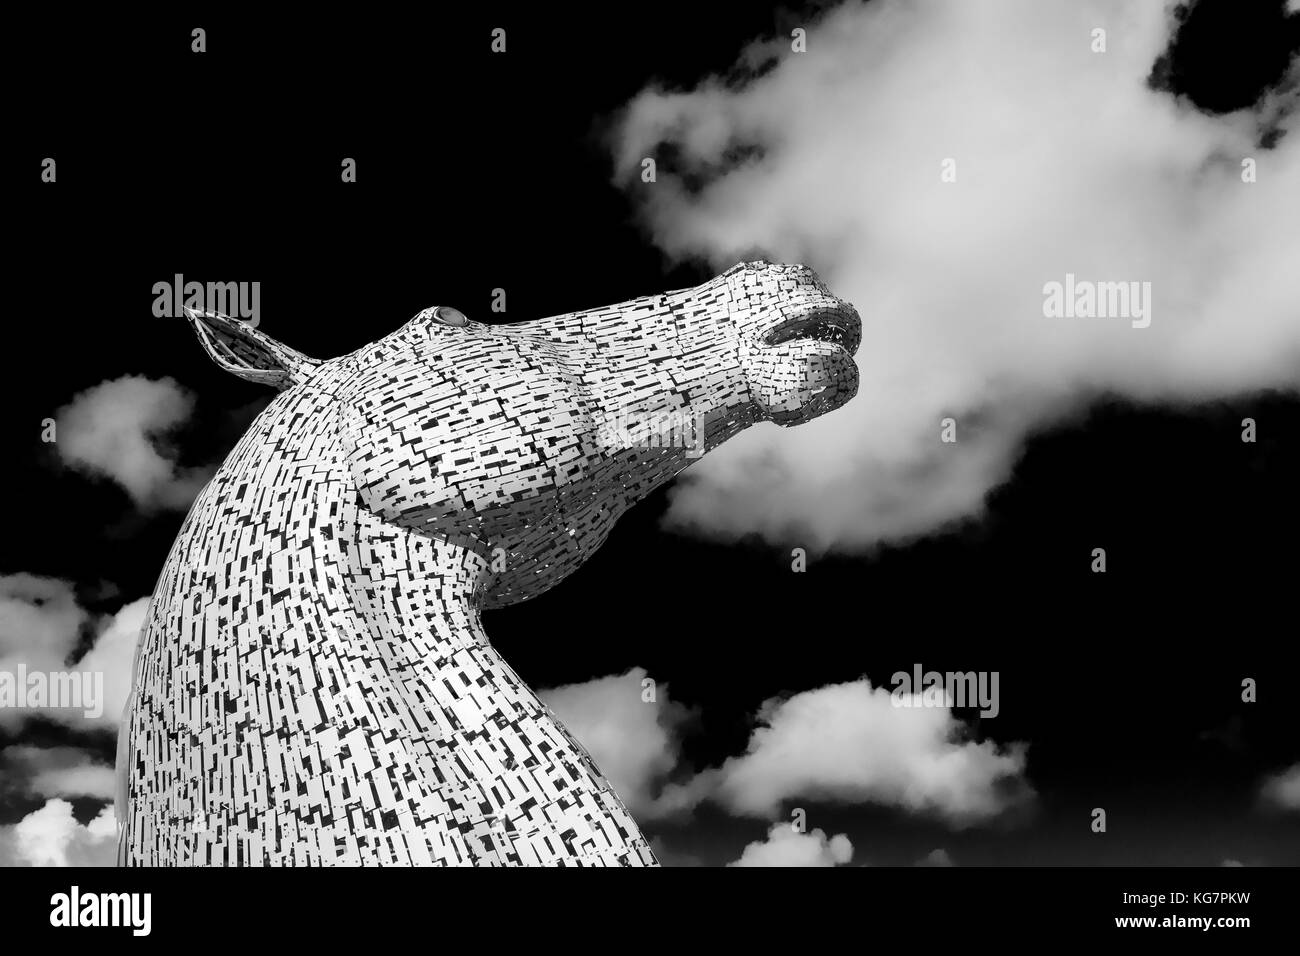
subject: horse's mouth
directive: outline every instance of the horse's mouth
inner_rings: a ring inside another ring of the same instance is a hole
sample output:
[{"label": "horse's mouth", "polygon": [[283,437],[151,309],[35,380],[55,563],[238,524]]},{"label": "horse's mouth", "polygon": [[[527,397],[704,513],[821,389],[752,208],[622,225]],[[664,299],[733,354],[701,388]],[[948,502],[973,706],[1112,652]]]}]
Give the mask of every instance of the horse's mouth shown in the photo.
[{"label": "horse's mouth", "polygon": [[833,307],[811,306],[788,315],[762,337],[763,347],[771,347],[795,340],[828,342],[839,347],[850,356],[855,354],[861,342],[861,324],[855,310],[846,303],[838,303]]},{"label": "horse's mouth", "polygon": [[776,324],[761,335],[751,360],[750,380],[756,402],[770,420],[782,425],[801,424],[841,406],[856,394],[858,386],[858,370],[853,358],[861,342],[861,324],[856,311],[848,303],[830,298],[792,310],[787,310]]}]

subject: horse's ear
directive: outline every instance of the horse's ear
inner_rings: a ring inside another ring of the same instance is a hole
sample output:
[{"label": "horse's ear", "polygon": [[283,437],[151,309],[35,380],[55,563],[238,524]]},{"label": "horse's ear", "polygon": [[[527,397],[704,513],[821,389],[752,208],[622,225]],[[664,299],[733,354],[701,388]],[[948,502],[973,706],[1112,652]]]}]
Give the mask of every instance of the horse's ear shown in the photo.
[{"label": "horse's ear", "polygon": [[284,345],[245,322],[211,311],[197,311],[186,307],[186,316],[207,352],[219,366],[243,379],[284,389],[304,381],[320,362]]}]

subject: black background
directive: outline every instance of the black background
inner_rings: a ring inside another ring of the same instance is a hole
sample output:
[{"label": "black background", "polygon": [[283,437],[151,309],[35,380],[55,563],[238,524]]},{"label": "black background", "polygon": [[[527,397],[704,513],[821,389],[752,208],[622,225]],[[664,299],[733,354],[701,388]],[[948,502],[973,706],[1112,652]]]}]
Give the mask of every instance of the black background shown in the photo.
[{"label": "black background", "polygon": [[[712,276],[700,263],[667,264],[638,226],[627,185],[614,182],[607,136],[621,106],[652,81],[681,87],[730,68],[746,41],[804,23],[817,7],[661,3],[560,8],[303,11],[286,17],[211,11],[99,15],[51,13],[12,27],[8,43],[23,64],[10,90],[8,301],[3,384],[6,513],[0,574],[23,571],[75,580],[88,607],[105,613],[150,592],[183,513],[138,514],[120,489],[64,470],[40,439],[41,422],[83,389],[125,374],[172,377],[199,397],[195,421],[174,438],[188,464],[219,462],[271,394],[213,366],[183,321],[152,316],[152,284],[174,276],[261,281],[261,330],[317,358],[343,354],[392,331],[425,305],[447,302],[486,322],[493,288],[507,290],[509,321],[560,313],[697,283]],[[873,863],[907,863],[940,845],[964,863],[1300,863],[1300,822],[1263,812],[1255,803],[1260,777],[1300,761],[1295,702],[1300,400],[1274,393],[1192,408],[1137,408],[1102,397],[1084,417],[1029,441],[1010,481],[991,495],[987,516],[916,543],[855,555],[813,555],[807,574],[790,573],[790,549],[802,542],[719,544],[659,530],[665,492],[633,509],[593,561],[545,596],[484,617],[495,644],[535,688],[643,667],[698,714],[684,743],[688,763],[702,767],[742,751],[762,700],[866,675],[878,684],[911,667],[1000,671],[1003,712],[987,728],[993,740],[1030,742],[1028,776],[1039,794],[1037,813],[993,828],[957,832],[889,810],[818,808],[817,826],[848,834]],[[1242,108],[1280,75],[1299,44],[1296,16],[1284,24],[1279,3],[1202,3],[1152,77],[1209,110]],[[665,862],[732,859],[765,828],[706,811],[683,827],[646,827],[666,841]],[[1107,807],[1112,840],[1088,831],[1088,810]],[[68,733],[36,725],[25,742],[59,743]],[[508,54],[490,53],[492,27],[508,29]],[[43,156],[57,158],[58,183],[38,181]],[[1108,574],[1089,572],[1092,548],[1107,548]],[[1242,678],[1259,680],[1259,703],[1240,702]],[[358,183],[340,183],[341,158],[357,159]],[[190,53],[192,27],[207,29],[208,53]],[[1239,440],[1245,416],[1259,422],[1256,445]],[[3,823],[39,806],[9,799]],[[111,739],[80,739],[111,758]]]}]

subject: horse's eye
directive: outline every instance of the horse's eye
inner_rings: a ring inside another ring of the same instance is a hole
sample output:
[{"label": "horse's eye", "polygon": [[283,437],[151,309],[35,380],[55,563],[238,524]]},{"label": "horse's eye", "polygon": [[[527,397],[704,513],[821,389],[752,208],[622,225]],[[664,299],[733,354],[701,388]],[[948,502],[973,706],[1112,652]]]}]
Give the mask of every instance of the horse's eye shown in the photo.
[{"label": "horse's eye", "polygon": [[440,306],[435,309],[433,317],[443,324],[455,327],[462,327],[467,325],[468,321],[467,317],[457,309],[445,306]]}]

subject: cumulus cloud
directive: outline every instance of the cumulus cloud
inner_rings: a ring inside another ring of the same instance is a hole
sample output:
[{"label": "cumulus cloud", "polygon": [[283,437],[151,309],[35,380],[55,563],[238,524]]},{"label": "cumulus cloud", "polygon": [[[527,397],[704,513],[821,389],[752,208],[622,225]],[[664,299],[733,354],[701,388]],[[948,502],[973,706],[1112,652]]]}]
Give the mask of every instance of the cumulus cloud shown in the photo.
[{"label": "cumulus cloud", "polygon": [[1261,795],[1266,804],[1275,808],[1286,810],[1300,810],[1300,764],[1296,764],[1288,769],[1267,779],[1262,787]]},{"label": "cumulus cloud", "polygon": [[193,409],[193,397],[174,380],[130,375],[101,383],[79,394],[56,415],[56,449],[62,461],[80,470],[112,479],[126,490],[136,504],[143,508],[187,508],[210,475],[209,469],[184,468],[158,445],[158,439],[190,419]]},{"label": "cumulus cloud", "polygon": [[45,748],[18,745],[6,748],[0,755],[1,780],[6,788],[13,788],[25,793],[48,797],[93,797],[112,800],[116,791],[116,779],[113,767],[95,761],[82,750],[72,747],[57,747]]},{"label": "cumulus cloud", "polygon": [[151,597],[146,596],[131,602],[106,619],[92,648],[76,665],[79,670],[104,674],[104,713],[98,722],[108,727],[116,727],[124,712],[130,695],[134,655],[145,620]]},{"label": "cumulus cloud", "polygon": [[[707,79],[684,93],[647,89],[629,104],[614,137],[617,176],[633,185],[653,239],[674,258],[700,257],[719,269],[756,254],[809,264],[864,316],[860,394],[844,408],[800,428],[754,427],[695,465],[674,496],[669,520],[722,536],[756,533],[845,549],[916,536],[981,512],[987,491],[1006,479],[1025,437],[1107,390],[1140,401],[1196,401],[1267,387],[1294,388],[1300,360],[1300,144],[1292,89],[1249,111],[1212,118],[1146,82],[1173,31],[1163,4],[1100,0],[1053,4],[1032,0],[845,3],[807,26],[807,53],[791,53],[789,37],[754,44],[741,55],[745,80]],[[1151,325],[1137,329],[1125,318],[1046,318],[1044,287],[1069,273],[1084,281],[1151,282]],[[661,157],[657,183],[642,183],[637,175],[643,156]],[[1268,121],[1286,132],[1270,150],[1257,146]],[[940,442],[942,419],[957,421],[957,442]],[[1095,28],[1107,30],[1106,52],[1091,51]],[[955,182],[940,180],[946,160],[954,161]],[[1242,181],[1247,158],[1255,162],[1255,183]]]},{"label": "cumulus cloud", "polygon": [[764,840],[753,842],[746,846],[740,858],[727,866],[740,867],[831,867],[848,863],[854,854],[852,844],[846,835],[838,834],[830,838],[819,828],[807,833],[798,832],[789,823],[777,823],[772,826]]},{"label": "cumulus cloud", "polygon": [[51,799],[41,808],[32,812],[15,825],[0,827],[0,866],[114,866],[116,861],[116,827],[111,808],[105,808],[89,824],[83,825],[76,820],[70,803],[61,799]]},{"label": "cumulus cloud", "polygon": [[655,686],[652,701],[642,683],[648,679],[645,669],[634,668],[623,674],[540,691],[539,696],[586,748],[628,808],[639,817],[654,817],[660,810],[655,796],[664,779],[677,765],[679,757],[678,729],[690,716],[688,709],[669,700],[667,684]]},{"label": "cumulus cloud", "polygon": [[873,689],[866,679],[806,691],[784,700],[769,700],[763,707],[745,754],[730,759],[684,783],[669,785],[660,797],[660,806],[684,810],[709,799],[735,814],[770,818],[779,814],[784,803],[794,800],[818,800],[841,803],[874,803],[937,816],[956,826],[974,825],[1028,802],[1033,793],[1024,777],[1026,744],[1014,744],[1004,748],[990,741],[969,741],[965,726],[945,707],[921,706],[921,695],[905,695],[912,706],[895,706],[887,689]]},{"label": "cumulus cloud", "polygon": [[72,585],[66,581],[26,574],[0,576],[0,670],[10,670],[19,660],[27,662],[29,667],[52,669],[62,666],[76,645],[80,630],[89,623],[90,616],[77,602]]},{"label": "cumulus cloud", "polygon": [[[97,620],[78,604],[70,582],[27,574],[0,576],[0,674],[8,687],[19,693],[18,675],[74,674],[80,688],[94,688],[96,714],[87,715],[88,707],[46,706],[25,706],[29,701],[18,701],[19,706],[0,706],[0,726],[13,726],[35,714],[76,727],[113,729],[117,726],[129,696],[134,652],[149,603],[148,596],[129,603],[115,613]],[[92,626],[95,637],[89,650],[78,659],[73,659],[82,631]]]}]

